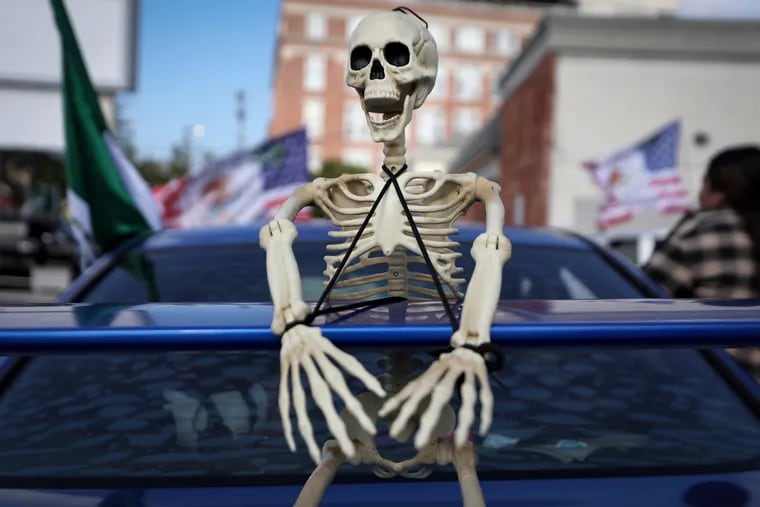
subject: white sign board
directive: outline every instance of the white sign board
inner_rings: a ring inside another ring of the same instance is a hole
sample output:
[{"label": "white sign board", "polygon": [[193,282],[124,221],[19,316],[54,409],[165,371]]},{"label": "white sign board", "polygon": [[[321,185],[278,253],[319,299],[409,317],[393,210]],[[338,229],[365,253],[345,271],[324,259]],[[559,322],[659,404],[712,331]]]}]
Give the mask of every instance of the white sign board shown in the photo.
[{"label": "white sign board", "polygon": [[[66,0],[65,2],[91,77],[98,88],[115,90],[133,87],[136,20],[136,4],[134,0]],[[1,0],[0,5],[0,86],[5,81],[42,85],[47,84],[57,85],[60,80],[61,64],[60,41],[49,0]]]},{"label": "white sign board", "polygon": [[[60,151],[63,147],[62,105],[60,96],[61,58],[60,39],[49,0],[0,0],[0,120],[0,149],[23,149],[47,151]],[[90,76],[98,90],[107,96],[121,90],[134,89],[135,81],[137,19],[139,0],[65,0]],[[105,110],[106,116],[112,111]]]}]

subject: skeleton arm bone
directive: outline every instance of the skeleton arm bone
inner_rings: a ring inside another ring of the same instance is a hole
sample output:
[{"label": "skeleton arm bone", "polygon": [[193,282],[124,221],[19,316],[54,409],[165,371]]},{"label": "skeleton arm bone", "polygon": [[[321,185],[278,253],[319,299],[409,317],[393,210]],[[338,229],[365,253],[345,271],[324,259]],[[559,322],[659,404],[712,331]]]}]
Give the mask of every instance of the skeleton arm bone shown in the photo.
[{"label": "skeleton arm bone", "polygon": [[260,245],[267,251],[266,258],[267,277],[274,308],[274,315],[271,327],[274,334],[281,335],[288,323],[303,319],[308,315],[309,309],[303,300],[300,276],[292,245],[298,234],[292,221],[299,211],[314,201],[314,185],[310,183],[298,188],[283,204],[277,212],[274,219],[260,229],[259,235]]},{"label": "skeleton arm bone", "polygon": [[478,236],[474,242],[471,253],[476,265],[466,291],[459,328],[452,338],[451,345],[455,347],[467,344],[477,346],[490,341],[490,330],[501,290],[502,268],[511,255],[511,244],[503,234],[503,221],[504,211],[503,204],[499,196],[500,189],[498,185],[480,176],[476,183],[476,197],[485,202],[486,208],[486,232]]},{"label": "skeleton arm bone", "polygon": [[295,227],[291,221],[300,209],[312,202],[315,190],[312,183],[299,188],[283,205],[274,219],[260,230],[260,243],[267,253],[267,276],[274,307],[274,315],[271,327],[274,334],[282,334],[282,345],[280,353],[281,376],[278,402],[285,435],[289,448],[294,452],[295,446],[290,419],[291,387],[298,428],[314,461],[319,464],[319,450],[314,439],[312,426],[307,413],[305,393],[301,381],[301,369],[305,372],[310,385],[313,398],[325,417],[329,430],[339,443],[344,456],[353,457],[355,449],[333,404],[331,389],[343,400],[347,408],[368,431],[374,434],[374,425],[350,392],[342,374],[336,364],[358,378],[371,390],[384,397],[384,393],[377,379],[367,372],[355,358],[340,350],[324,337],[319,329],[300,324],[286,330],[287,325],[304,319],[310,311],[302,297],[300,277],[292,245],[297,235]]}]

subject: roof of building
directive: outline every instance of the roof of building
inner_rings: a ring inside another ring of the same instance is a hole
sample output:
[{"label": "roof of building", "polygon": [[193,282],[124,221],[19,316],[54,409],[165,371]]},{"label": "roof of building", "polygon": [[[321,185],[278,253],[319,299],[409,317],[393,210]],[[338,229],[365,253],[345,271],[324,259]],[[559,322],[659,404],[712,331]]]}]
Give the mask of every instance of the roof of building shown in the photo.
[{"label": "roof of building", "polygon": [[[760,21],[736,20],[701,20],[670,17],[620,17],[590,16],[562,13],[551,13],[544,18],[523,50],[505,72],[499,83],[501,101],[507,101],[548,53],[564,56],[595,58],[635,58],[663,60],[729,62],[760,62]],[[469,138],[455,158],[450,168],[453,172],[468,171],[478,161],[497,152],[501,131],[497,117],[490,120]]]}]

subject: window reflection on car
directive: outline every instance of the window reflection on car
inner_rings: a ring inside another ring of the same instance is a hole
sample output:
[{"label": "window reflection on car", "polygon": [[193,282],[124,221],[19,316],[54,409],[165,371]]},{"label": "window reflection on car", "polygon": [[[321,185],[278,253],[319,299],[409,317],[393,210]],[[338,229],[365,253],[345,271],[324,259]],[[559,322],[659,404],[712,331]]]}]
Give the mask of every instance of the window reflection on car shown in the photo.
[{"label": "window reflection on car", "polygon": [[[95,303],[190,302],[270,302],[270,296],[265,274],[265,252],[254,244],[182,247],[133,251],[126,254],[78,300]],[[645,296],[640,290],[593,250],[531,245],[519,245],[504,269],[500,299],[563,299],[636,298]],[[325,244],[321,242],[295,242],[294,249],[302,279],[304,299],[308,301],[318,300],[325,283]],[[464,271],[462,277],[468,281],[475,265],[469,254],[471,243],[463,242],[460,251],[465,252],[459,262]]]},{"label": "window reflection on car", "polygon": [[[280,362],[272,351],[238,352],[205,351],[139,355],[40,357],[29,363],[0,402],[0,477],[68,477],[75,488],[77,479],[149,476],[179,479],[211,475],[217,479],[249,477],[247,484],[300,484],[314,468],[302,445],[294,456],[287,452],[276,404]],[[725,467],[760,463],[756,444],[760,439],[756,417],[714,370],[709,369],[699,354],[688,350],[537,350],[521,349],[509,351],[505,368],[496,374],[494,423],[489,433],[479,442],[479,472],[484,479],[561,470],[593,474],[601,470],[678,471],[678,467]],[[399,443],[387,436],[387,427],[380,425],[377,440],[379,451],[390,458],[404,459],[415,453],[408,443]],[[376,375],[382,374],[383,360],[391,350],[349,350]],[[343,467],[337,481],[375,480],[370,467]],[[319,442],[330,438],[324,420],[315,411],[310,415]],[[393,354],[413,354],[422,369],[433,359],[428,351],[394,350]],[[453,479],[453,468],[444,466],[431,476]]]}]

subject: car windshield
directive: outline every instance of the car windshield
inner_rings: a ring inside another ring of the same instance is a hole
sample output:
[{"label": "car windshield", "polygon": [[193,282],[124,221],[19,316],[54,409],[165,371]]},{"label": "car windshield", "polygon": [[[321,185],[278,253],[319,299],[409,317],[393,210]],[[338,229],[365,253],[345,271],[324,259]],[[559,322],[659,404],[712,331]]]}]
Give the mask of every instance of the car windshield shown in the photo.
[{"label": "car windshield", "polygon": [[[191,484],[199,478],[214,478],[218,485],[242,481],[246,484],[301,484],[314,467],[300,442],[296,454],[288,453],[276,404],[279,375],[278,355],[270,350],[243,353],[225,352],[172,353],[145,355],[35,357],[10,384],[0,404],[0,485],[65,477],[67,487],[86,486],[88,480],[116,478],[160,478],[163,484]],[[479,472],[484,480],[556,473],[587,476],[609,473],[676,473],[682,471],[746,469],[760,465],[758,419],[698,352],[682,350],[516,350],[508,352],[505,366],[494,383],[495,410],[492,430],[478,442]],[[410,356],[419,360],[420,371],[432,360],[427,351],[350,350],[374,374],[382,374],[391,360],[401,364]],[[387,437],[387,424],[379,424],[377,446],[383,456],[396,461],[412,457],[411,443],[399,443]],[[339,472],[337,482],[378,481],[370,466],[346,465]],[[330,439],[323,418],[310,403],[310,414],[318,442]],[[453,468],[444,466],[433,469],[429,479],[453,478]],[[357,384],[349,386],[358,394],[363,389]]]},{"label": "car windshield", "polygon": [[[84,292],[76,301],[99,303],[187,302],[269,302],[270,296],[265,271],[265,252],[256,244],[219,245],[132,251],[119,259],[116,265]],[[500,300],[519,299],[562,299],[639,298],[645,295],[641,290],[594,251],[533,245],[520,245],[504,268]],[[325,282],[325,244],[320,242],[296,242],[294,248],[302,280],[304,300],[318,301]],[[471,245],[464,241],[460,251],[465,252],[460,263],[463,270],[462,278],[469,281],[474,265],[469,253]]]}]

